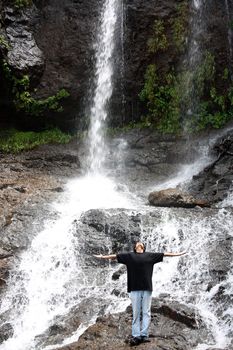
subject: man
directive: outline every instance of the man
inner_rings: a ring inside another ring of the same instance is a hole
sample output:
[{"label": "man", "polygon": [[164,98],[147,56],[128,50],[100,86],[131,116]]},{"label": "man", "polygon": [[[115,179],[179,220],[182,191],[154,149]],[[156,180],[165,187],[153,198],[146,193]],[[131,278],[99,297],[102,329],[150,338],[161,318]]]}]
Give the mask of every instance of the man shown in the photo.
[{"label": "man", "polygon": [[[125,264],[127,268],[127,284],[131,299],[133,312],[132,329],[132,337],[129,344],[133,346],[145,342],[149,342],[148,335],[149,337],[149,328],[151,316],[152,285],[152,277],[154,264],[161,262],[164,257],[171,257],[184,255],[187,252],[175,253],[153,253],[145,252],[145,245],[141,242],[136,242],[133,252],[124,253],[108,255],[93,255],[96,257],[102,259],[108,259],[112,260],[116,259],[120,263]],[[140,324],[140,319],[141,313],[142,311],[142,324]]]}]

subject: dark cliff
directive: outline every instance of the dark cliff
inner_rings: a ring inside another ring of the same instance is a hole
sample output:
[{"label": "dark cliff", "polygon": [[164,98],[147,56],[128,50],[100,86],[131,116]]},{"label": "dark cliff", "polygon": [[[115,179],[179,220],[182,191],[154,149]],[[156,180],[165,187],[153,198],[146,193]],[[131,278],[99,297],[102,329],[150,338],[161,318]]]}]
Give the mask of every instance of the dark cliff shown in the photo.
[{"label": "dark cliff", "polygon": [[[90,96],[88,92],[93,84],[94,68],[94,46],[103,0],[94,1],[70,0],[65,1],[59,0],[40,1],[34,0],[31,5],[18,8],[14,5],[14,1],[0,1],[1,19],[0,37],[1,59],[10,70],[10,74],[20,79],[26,74],[31,79],[27,87],[20,85],[24,92],[30,92],[30,99],[44,100],[50,96],[55,96],[61,89],[65,89],[70,95],[60,101],[64,111],[58,113],[53,109],[44,110],[35,117],[30,115],[32,110],[25,110],[24,106],[16,101],[14,87],[11,80],[6,75],[5,69],[1,68],[0,107],[3,121],[7,122],[11,119],[13,126],[18,124],[36,127],[54,124],[66,129],[85,127],[88,120],[88,106],[90,102]],[[120,18],[116,30],[116,47],[114,56],[115,66],[114,90],[111,106],[112,111],[111,124],[116,125],[140,119],[141,115],[147,112],[146,103],[141,101],[138,96],[144,85],[144,75],[149,64],[156,64],[159,74],[167,74],[171,71],[179,72],[187,59],[192,23],[193,10],[190,1],[184,0],[147,0],[124,0],[123,6],[124,10],[122,24]],[[230,78],[220,79],[224,69],[230,69],[232,57],[230,25],[229,20],[233,9],[229,8],[227,13],[224,3],[215,0],[207,0],[205,4],[204,13],[205,27],[198,40],[202,51],[210,50],[215,60],[215,78],[218,93],[225,94]],[[159,33],[166,36],[166,45],[157,49],[148,49],[148,40],[156,40],[155,21],[161,21],[164,28],[164,33]]]}]

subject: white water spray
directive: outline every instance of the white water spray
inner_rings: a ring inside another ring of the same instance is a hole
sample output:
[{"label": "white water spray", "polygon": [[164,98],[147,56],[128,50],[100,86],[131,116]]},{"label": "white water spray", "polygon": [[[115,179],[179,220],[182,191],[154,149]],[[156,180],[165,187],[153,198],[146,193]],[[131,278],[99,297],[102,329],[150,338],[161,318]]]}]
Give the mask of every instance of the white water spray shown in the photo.
[{"label": "white water spray", "polygon": [[118,0],[106,0],[103,11],[101,26],[97,41],[96,60],[96,85],[93,102],[91,109],[90,115],[89,144],[89,157],[88,164],[92,173],[100,172],[103,167],[106,154],[106,148],[104,140],[104,126],[107,116],[107,105],[112,93],[113,58],[114,44],[115,43],[114,36],[114,31],[116,24],[117,16]]},{"label": "white water spray", "polygon": [[[186,250],[188,254],[180,258],[171,259],[165,258],[163,263],[155,267],[155,271],[153,279],[154,291],[155,298],[161,293],[165,293],[175,300],[190,307],[198,313],[207,326],[209,333],[209,338],[207,342],[204,342],[200,335],[200,343],[196,349],[201,350],[218,348],[225,349],[230,349],[231,333],[233,324],[232,317],[232,307],[230,300],[232,297],[232,267],[229,271],[228,274],[224,280],[217,284],[212,284],[213,280],[209,270],[211,265],[211,260],[216,258],[210,254],[211,247],[215,247],[217,253],[220,246],[218,246],[225,237],[232,236],[232,215],[231,211],[222,211],[210,214],[204,215],[201,210],[168,209],[157,209],[151,216],[145,215],[142,225],[142,239],[146,244],[149,251],[161,251],[165,249],[167,251],[179,251]],[[228,305],[222,297],[217,295],[221,288],[224,290],[225,297],[229,297]],[[229,261],[229,265],[233,266],[233,261]],[[154,217],[158,218],[155,226],[155,221]],[[194,349],[191,345],[189,349]],[[230,251],[233,248],[229,246]]]}]

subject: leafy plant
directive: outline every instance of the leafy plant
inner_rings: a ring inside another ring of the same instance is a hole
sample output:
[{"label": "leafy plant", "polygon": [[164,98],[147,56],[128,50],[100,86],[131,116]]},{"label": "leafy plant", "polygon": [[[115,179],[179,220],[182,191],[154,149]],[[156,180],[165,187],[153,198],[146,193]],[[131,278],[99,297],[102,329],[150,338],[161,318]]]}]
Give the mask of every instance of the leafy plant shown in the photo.
[{"label": "leafy plant", "polygon": [[30,86],[30,80],[28,75],[24,75],[22,78],[18,78],[13,75],[6,61],[3,61],[2,65],[5,75],[10,82],[11,80],[12,87],[13,101],[15,106],[18,111],[23,111],[29,115],[34,116],[41,116],[48,110],[59,112],[63,111],[61,104],[60,106],[60,101],[69,96],[69,93],[64,89],[62,89],[52,96],[50,96],[45,99],[36,99],[32,96],[30,90],[29,92]]},{"label": "leafy plant", "polygon": [[181,3],[177,5],[177,13],[176,17],[171,19],[170,22],[172,28],[173,36],[173,40],[177,49],[182,52],[184,50],[188,27],[187,25],[188,11],[188,3],[186,0]]},{"label": "leafy plant", "polygon": [[9,50],[10,47],[8,42],[7,41],[2,34],[1,36],[0,34],[0,46],[8,50]]},{"label": "leafy plant", "polygon": [[174,73],[167,73],[162,77],[158,75],[156,65],[149,65],[146,72],[145,77],[145,83],[143,88],[139,96],[141,100],[147,103],[149,114],[147,120],[151,123],[155,125],[160,131],[165,132],[178,132],[180,128],[179,117],[180,112],[179,105],[179,95],[177,87],[177,82]]},{"label": "leafy plant", "polygon": [[168,42],[165,33],[164,21],[162,20],[156,20],[154,21],[153,30],[153,35],[152,37],[148,39],[147,45],[148,47],[148,51],[151,53],[156,53],[160,50],[164,50],[167,49],[168,45]]},{"label": "leafy plant", "polygon": [[13,2],[14,6],[18,9],[22,9],[26,7],[31,6],[32,2],[32,0],[13,0]]},{"label": "leafy plant", "polygon": [[204,52],[204,57],[202,63],[194,72],[193,85],[196,92],[200,97],[203,95],[205,87],[207,82],[211,82],[214,80],[215,74],[215,59],[213,55],[208,51]]},{"label": "leafy plant", "polygon": [[18,153],[24,150],[29,150],[34,148],[40,145],[51,143],[63,143],[61,144],[67,143],[71,140],[71,136],[62,132],[62,131],[57,128],[40,132],[26,131],[20,131],[13,129],[2,131],[0,133],[0,150],[4,152],[11,153]]}]

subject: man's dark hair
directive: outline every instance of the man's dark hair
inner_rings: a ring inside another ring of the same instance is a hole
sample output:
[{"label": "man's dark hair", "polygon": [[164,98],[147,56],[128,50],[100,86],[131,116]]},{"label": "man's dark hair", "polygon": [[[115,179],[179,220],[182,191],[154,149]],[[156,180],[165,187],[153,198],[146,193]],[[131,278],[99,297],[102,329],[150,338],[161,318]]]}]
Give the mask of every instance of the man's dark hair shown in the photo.
[{"label": "man's dark hair", "polygon": [[146,250],[146,247],[144,243],[140,241],[137,241],[134,243],[133,250],[136,254],[136,246],[138,242],[139,244],[139,242],[143,244],[143,252],[147,251]]}]

